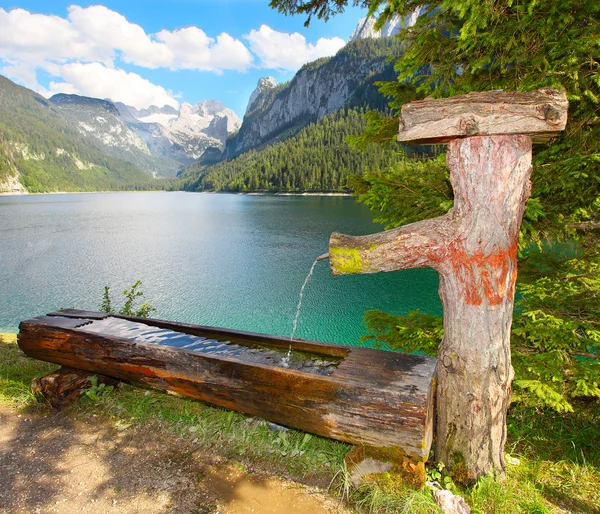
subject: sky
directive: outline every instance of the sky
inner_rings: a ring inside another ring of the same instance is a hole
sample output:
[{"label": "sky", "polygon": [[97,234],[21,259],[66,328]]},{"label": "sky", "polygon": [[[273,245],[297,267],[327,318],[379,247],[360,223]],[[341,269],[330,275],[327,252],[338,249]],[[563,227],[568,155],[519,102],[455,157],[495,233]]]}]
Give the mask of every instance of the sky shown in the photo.
[{"label": "sky", "polygon": [[250,95],[261,77],[273,76],[278,83],[289,80],[302,65],[320,57],[334,55],[345,43],[366,11],[352,7],[326,22],[314,19],[308,29],[303,26],[305,18],[300,16],[288,17],[268,7],[269,0],[149,0],[105,1],[100,4],[63,2],[51,0],[0,0],[0,74],[47,97],[57,93],[71,93],[123,102],[141,109],[153,105],[171,105],[176,108],[183,102],[194,103],[208,99],[218,99],[242,117]]}]

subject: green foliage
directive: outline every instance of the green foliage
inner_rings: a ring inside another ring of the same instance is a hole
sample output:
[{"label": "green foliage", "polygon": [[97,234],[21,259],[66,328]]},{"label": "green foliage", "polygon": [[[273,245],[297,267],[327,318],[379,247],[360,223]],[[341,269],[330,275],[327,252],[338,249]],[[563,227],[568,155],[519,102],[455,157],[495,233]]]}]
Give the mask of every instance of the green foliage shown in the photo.
[{"label": "green foliage", "polygon": [[395,142],[398,134],[398,119],[376,111],[370,111],[365,114],[365,119],[367,122],[365,129],[362,133],[348,136],[346,140],[352,146],[364,152],[368,147],[374,143],[385,145],[386,144],[392,146],[391,143]]},{"label": "green foliage", "polygon": [[271,0],[269,5],[274,8],[287,15],[304,14],[308,16],[305,26],[309,25],[312,16],[317,16],[317,18],[327,21],[330,17],[343,12],[346,4],[350,3],[356,6],[368,7],[371,2],[367,0],[352,0],[349,2],[345,0]]},{"label": "green foliage", "polygon": [[15,407],[32,407],[37,406],[40,399],[34,395],[31,389],[31,383],[34,378],[38,378],[55,371],[60,367],[58,365],[29,358],[20,350],[16,343],[16,334],[0,334],[0,406],[8,405]]},{"label": "green foliage", "polygon": [[100,309],[103,312],[109,313],[113,313],[111,297],[110,296],[110,289],[109,285],[104,287],[103,298],[102,303]]},{"label": "green foliage", "polygon": [[90,383],[90,387],[85,389],[81,391],[81,395],[85,396],[94,402],[98,402],[106,396],[111,394],[114,390],[114,386],[103,383],[98,384],[98,377],[95,375],[92,376],[87,379]]},{"label": "green foliage", "polygon": [[[533,190],[528,209],[535,209],[535,224],[530,225],[530,235],[546,236],[548,232],[558,233],[581,215],[588,219],[598,216],[600,191],[600,42],[598,30],[600,23],[600,3],[569,0],[510,2],[497,0],[483,3],[473,0],[438,0],[427,4],[426,12],[411,29],[403,31],[400,36],[406,43],[405,51],[396,64],[399,79],[381,89],[392,98],[391,107],[397,111],[408,99],[427,96],[441,97],[481,90],[501,89],[527,91],[543,87],[565,89],[570,103],[568,124],[565,132],[548,144],[536,146],[534,150]],[[397,12],[404,16],[415,7],[415,2],[408,0],[370,1],[371,7],[386,5],[380,16],[381,23]]]},{"label": "green foliage", "polygon": [[407,316],[396,316],[375,310],[365,312],[365,324],[370,333],[362,337],[362,341],[372,340],[385,343],[395,349],[399,349],[405,352],[420,352],[433,356],[437,355],[437,350],[443,335],[442,317],[425,314],[418,311],[411,311]]},{"label": "green foliage", "polygon": [[448,171],[442,158],[417,160],[405,158],[379,173],[370,173],[363,176],[351,176],[348,181],[359,201],[379,214],[375,221],[386,225],[386,229],[445,214],[453,205],[453,195],[448,176]]},{"label": "green foliage", "polygon": [[439,462],[434,465],[430,467],[428,467],[426,471],[427,481],[437,486],[441,489],[449,490],[456,494],[461,494],[461,493],[457,485],[455,484],[450,476],[444,472],[445,466],[443,462]]},{"label": "green foliage", "polygon": [[384,169],[404,158],[400,151],[391,152],[371,143],[363,153],[353,149],[345,142],[346,136],[359,134],[366,127],[361,110],[344,109],[326,116],[302,129],[296,136],[260,151],[252,150],[231,161],[220,163],[211,167],[192,165],[186,169],[179,185],[183,189],[192,191],[207,190],[244,192],[251,191],[285,191],[292,192],[315,191],[347,191],[346,181],[349,174],[373,173]]},{"label": "green foliage", "polygon": [[[538,277],[525,273],[519,289],[523,297],[514,316],[512,335],[513,364],[517,372],[515,397],[527,403],[538,401],[559,410],[572,411],[572,398],[583,396],[600,398],[600,259],[596,251],[587,250],[577,257],[561,261],[551,260],[551,268],[543,268],[543,275]],[[522,263],[526,267],[529,263],[526,256]]]},{"label": "green foliage", "polygon": [[[119,312],[119,314],[144,318],[148,318],[156,309],[152,306],[150,301],[143,301],[140,306],[136,306],[136,300],[144,298],[144,293],[138,289],[142,283],[139,279],[129,288],[124,289],[123,294],[125,302]],[[101,312],[114,313],[109,286],[105,286],[104,289],[101,307]]]}]

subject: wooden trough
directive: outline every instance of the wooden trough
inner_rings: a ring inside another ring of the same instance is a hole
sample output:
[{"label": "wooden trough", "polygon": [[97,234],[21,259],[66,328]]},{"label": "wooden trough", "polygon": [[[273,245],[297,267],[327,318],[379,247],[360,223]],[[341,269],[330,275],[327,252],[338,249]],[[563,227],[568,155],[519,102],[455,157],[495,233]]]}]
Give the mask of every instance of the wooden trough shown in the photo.
[{"label": "wooden trough", "polygon": [[[30,357],[159,389],[171,391],[216,405],[266,419],[272,422],[360,446],[362,457],[373,457],[393,463],[393,467],[422,475],[432,441],[435,359],[419,356],[354,347],[288,339],[258,334],[156,320],[77,310],[65,310],[21,322],[18,345]],[[414,477],[418,483],[424,477]]]}]

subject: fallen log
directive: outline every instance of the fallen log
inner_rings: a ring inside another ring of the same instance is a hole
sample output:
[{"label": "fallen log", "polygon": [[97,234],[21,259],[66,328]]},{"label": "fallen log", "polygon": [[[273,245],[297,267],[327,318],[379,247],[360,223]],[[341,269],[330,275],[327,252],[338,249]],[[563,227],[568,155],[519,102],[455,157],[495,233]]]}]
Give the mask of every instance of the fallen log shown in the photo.
[{"label": "fallen log", "polygon": [[156,320],[71,310],[67,310],[24,321],[20,324],[18,345],[30,357],[155,388],[174,392],[220,406],[263,418],[273,422],[364,447],[369,456],[390,462],[400,471],[410,470],[412,482],[424,482],[424,463],[428,458],[432,436],[435,359],[420,356],[299,340]]}]

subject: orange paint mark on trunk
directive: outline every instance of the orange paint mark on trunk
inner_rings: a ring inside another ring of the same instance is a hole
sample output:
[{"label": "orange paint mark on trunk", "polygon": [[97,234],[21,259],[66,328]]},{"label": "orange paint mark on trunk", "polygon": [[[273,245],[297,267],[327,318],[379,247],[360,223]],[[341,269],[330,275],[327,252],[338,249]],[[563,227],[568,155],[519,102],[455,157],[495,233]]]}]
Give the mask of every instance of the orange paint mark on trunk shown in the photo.
[{"label": "orange paint mark on trunk", "polygon": [[462,294],[467,304],[478,306],[486,299],[490,306],[500,305],[508,299],[513,297],[517,273],[517,240],[508,249],[502,250],[486,255],[481,252],[476,252],[472,254],[467,253],[461,243],[453,243],[448,246],[443,256],[437,258],[448,266],[462,288]]}]

